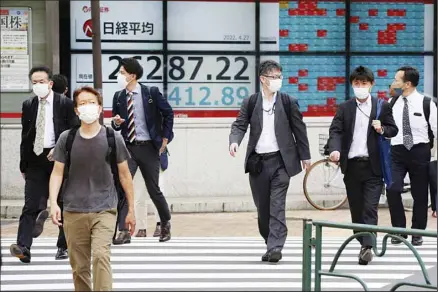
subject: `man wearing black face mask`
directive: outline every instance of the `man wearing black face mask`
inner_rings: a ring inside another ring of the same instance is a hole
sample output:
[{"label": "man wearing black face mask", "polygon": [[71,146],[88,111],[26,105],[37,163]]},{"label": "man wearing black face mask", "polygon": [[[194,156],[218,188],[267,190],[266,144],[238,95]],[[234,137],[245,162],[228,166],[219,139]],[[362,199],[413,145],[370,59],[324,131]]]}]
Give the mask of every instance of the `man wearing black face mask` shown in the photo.
[{"label": "man wearing black face mask", "polygon": [[71,128],[79,123],[74,111],[73,102],[69,99],[60,95],[52,90],[53,83],[51,70],[44,66],[31,68],[29,75],[33,85],[34,96],[23,102],[22,113],[22,138],[20,148],[20,170],[25,181],[25,201],[18,228],[17,243],[10,246],[11,255],[19,258],[22,263],[30,263],[31,259],[30,249],[34,238],[38,237],[42,233],[45,220],[48,216],[47,205],[49,194],[49,180],[54,164],[52,156],[55,144],[62,132]]},{"label": "man wearing black face mask", "polygon": [[[414,202],[412,218],[412,228],[417,229],[425,229],[427,226],[427,216],[429,173],[429,166],[431,155],[431,147],[430,143],[433,137],[437,137],[437,107],[433,101],[417,91],[420,76],[418,70],[410,66],[406,66],[398,69],[392,85],[395,91],[395,97],[391,99],[390,103],[393,108],[394,118],[400,130],[397,136],[391,140],[392,164],[392,170],[393,184],[387,191],[388,206],[390,210],[392,226],[406,228],[406,219],[401,196],[404,178],[409,172],[411,187],[411,192]],[[423,239],[417,236],[412,236],[412,244],[417,246],[422,245]],[[394,244],[400,243],[400,240],[394,238],[390,241]]]}]

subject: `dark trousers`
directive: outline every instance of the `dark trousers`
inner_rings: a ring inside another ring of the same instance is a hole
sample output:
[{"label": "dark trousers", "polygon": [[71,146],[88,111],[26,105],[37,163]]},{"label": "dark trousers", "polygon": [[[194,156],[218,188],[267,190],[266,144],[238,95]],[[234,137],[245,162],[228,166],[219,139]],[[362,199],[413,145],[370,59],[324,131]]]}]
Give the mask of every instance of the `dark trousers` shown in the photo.
[{"label": "dark trousers", "polygon": [[[165,223],[171,220],[171,216],[169,206],[159,186],[159,182],[160,162],[159,151],[152,142],[141,145],[135,145],[127,144],[127,147],[131,155],[131,159],[128,160],[128,165],[133,178],[138,168],[139,168],[145,182],[148,193],[158,212],[161,222]],[[119,207],[118,214],[119,230],[126,230],[125,221],[128,210],[128,205],[126,199]],[[139,214],[136,216],[147,216],[147,214]]]},{"label": "dark trousers", "polygon": [[249,174],[250,185],[255,205],[256,205],[258,216],[258,226],[260,234],[264,238],[268,251],[274,248],[278,248],[282,249],[285,243],[287,235],[286,214],[285,216],[286,196],[290,181],[290,178],[285,170],[283,161],[280,154],[263,161],[263,171],[259,174]]},{"label": "dark trousers", "polygon": [[427,225],[428,193],[429,181],[429,167],[431,154],[429,144],[424,143],[414,145],[410,152],[402,145],[391,146],[392,158],[392,175],[393,183],[390,189],[387,190],[387,197],[391,218],[392,226],[397,227],[406,228],[406,219],[401,194],[403,188],[403,184],[406,173],[409,173],[411,189],[411,193],[414,201],[412,219],[412,228],[419,229],[425,229]]},{"label": "dark trousers", "polygon": [[[59,230],[57,243],[57,247],[67,249],[67,244],[63,226],[58,226]],[[61,210],[61,219],[60,223],[63,223],[64,221],[63,202],[62,200],[58,200],[58,204]],[[61,196],[61,194],[58,195]]]},{"label": "dark trousers", "polygon": [[[349,159],[348,162],[347,171],[344,176],[344,180],[346,188],[349,205],[352,221],[353,223],[374,225],[378,225],[378,206],[383,184],[383,180],[381,176],[373,173],[371,165],[369,161],[361,161],[353,159]],[[363,236],[358,238],[358,240],[362,246],[367,247],[373,246],[372,236]]]},{"label": "dark trousers", "polygon": [[430,162],[429,167],[429,188],[430,192],[431,204],[432,211],[436,211],[437,207],[437,160]]},{"label": "dark trousers", "polygon": [[30,249],[33,241],[33,237],[32,235],[37,216],[41,211],[47,209],[47,202],[49,195],[49,182],[54,163],[50,161],[46,158],[51,149],[44,149],[43,153],[39,156],[37,156],[32,152],[25,175],[25,201],[21,216],[20,215],[17,239],[17,245],[24,246]]}]

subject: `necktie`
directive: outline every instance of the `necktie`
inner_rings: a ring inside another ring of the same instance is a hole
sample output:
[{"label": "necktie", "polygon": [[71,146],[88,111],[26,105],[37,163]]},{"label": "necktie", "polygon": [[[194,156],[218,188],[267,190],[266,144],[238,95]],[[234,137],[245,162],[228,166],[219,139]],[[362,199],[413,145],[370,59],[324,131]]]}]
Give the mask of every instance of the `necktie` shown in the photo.
[{"label": "necktie", "polygon": [[131,92],[128,93],[128,98],[127,102],[128,106],[128,141],[132,143],[136,138],[135,128],[134,117],[134,112],[133,97],[133,93]]},{"label": "necktie", "polygon": [[34,143],[34,147],[33,149],[35,154],[38,156],[43,153],[44,145],[45,120],[45,109],[46,99],[40,99],[40,103],[39,112],[36,123],[36,135]]},{"label": "necktie", "polygon": [[410,151],[414,144],[413,142],[413,138],[411,129],[410,125],[409,114],[408,105],[406,97],[403,97],[404,102],[403,113],[403,143],[405,147]]}]

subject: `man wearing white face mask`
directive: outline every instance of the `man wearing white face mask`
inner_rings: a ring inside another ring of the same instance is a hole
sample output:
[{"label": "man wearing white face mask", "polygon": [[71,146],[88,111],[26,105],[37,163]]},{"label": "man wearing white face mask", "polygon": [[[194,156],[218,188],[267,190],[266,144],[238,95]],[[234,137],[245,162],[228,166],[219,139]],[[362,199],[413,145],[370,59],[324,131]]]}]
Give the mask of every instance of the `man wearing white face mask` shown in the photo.
[{"label": "man wearing white face mask", "polygon": [[[140,169],[149,195],[159,214],[161,231],[159,241],[164,242],[171,239],[171,215],[169,206],[159,186],[160,156],[166,149],[167,145],[173,138],[173,124],[174,116],[172,108],[157,87],[149,87],[137,82],[143,77],[143,69],[136,58],[126,58],[121,61],[121,66],[117,81],[122,89],[114,94],[112,107],[113,120],[112,125],[115,130],[121,132],[131,156],[128,163],[132,176]],[[131,238],[124,226],[124,219],[126,215],[126,205],[122,195],[119,204],[119,235],[114,239],[113,244],[123,244],[130,243]],[[139,216],[147,216],[147,214],[139,214]]]},{"label": "man wearing white face mask", "polygon": [[[341,171],[344,175],[344,180],[346,188],[352,221],[354,223],[377,225],[378,219],[378,206],[383,183],[383,173],[381,167],[381,158],[378,138],[381,134],[386,138],[394,137],[398,133],[398,129],[394,121],[391,108],[387,102],[382,101],[380,115],[377,120],[377,112],[378,100],[369,94],[374,83],[374,75],[371,70],[360,65],[350,75],[350,82],[356,97],[340,104],[330,126],[328,145],[331,161],[340,162]],[[357,238],[361,245],[359,256],[359,264],[366,265],[372,260],[372,251],[373,241],[371,235]]]},{"label": "man wearing white face mask", "polygon": [[33,87],[34,96],[24,101],[22,108],[22,137],[20,147],[20,171],[25,181],[25,202],[18,227],[17,244],[10,245],[10,252],[22,262],[27,264],[32,260],[30,251],[33,239],[39,236],[43,232],[44,223],[48,216],[47,207],[47,201],[49,194],[49,184],[50,174],[53,168],[53,148],[62,132],[69,129],[78,124],[71,100],[52,91],[53,82],[51,70],[43,65],[31,69],[29,74]]},{"label": "man wearing white face mask", "polygon": [[[133,191],[133,185],[127,162],[129,154],[121,135],[108,128],[101,126],[99,120],[103,105],[102,97],[96,90],[90,87],[84,87],[74,91],[73,98],[76,111],[81,121],[81,125],[63,133],[60,137],[53,155],[55,163],[50,180],[51,217],[54,224],[60,226],[61,211],[57,203],[58,194],[63,184],[64,220],[63,224],[69,250],[69,258],[73,273],[74,286],[76,291],[112,291],[112,276],[110,260],[110,249],[116,217],[118,196],[117,188],[120,184],[126,195],[128,206],[128,212],[125,222],[127,229],[134,233],[135,226]],[[93,267],[93,285],[91,285],[91,256]]]},{"label": "man wearing white face mask", "polygon": [[287,230],[285,214],[286,196],[291,177],[296,175],[302,171],[302,167],[307,170],[310,166],[310,151],[306,128],[296,100],[290,97],[285,93],[279,91],[281,87],[283,78],[281,65],[274,61],[261,62],[259,72],[262,91],[251,96],[243,101],[238,117],[233,124],[229,138],[229,154],[234,157],[249,125],[251,125],[250,134],[245,161],[245,172],[249,174],[250,185],[254,201],[257,208],[259,232],[267,245],[267,250],[261,259],[265,262],[278,262],[282,257],[282,251],[287,235]]}]

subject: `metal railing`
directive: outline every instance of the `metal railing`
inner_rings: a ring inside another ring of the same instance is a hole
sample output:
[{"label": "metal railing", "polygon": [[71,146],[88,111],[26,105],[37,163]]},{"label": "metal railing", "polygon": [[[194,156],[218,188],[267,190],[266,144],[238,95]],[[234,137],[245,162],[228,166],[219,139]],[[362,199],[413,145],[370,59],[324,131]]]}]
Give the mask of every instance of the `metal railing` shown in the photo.
[{"label": "metal railing", "polygon": [[[357,276],[353,274],[335,272],[335,268],[340,256],[348,244],[353,240],[358,237],[366,235],[371,235],[373,242],[373,252],[378,257],[384,256],[386,252],[388,239],[395,238],[404,243],[412,252],[421,268],[425,283],[423,284],[402,281],[395,284],[390,291],[394,291],[402,286],[406,286],[426,288],[437,290],[437,286],[432,285],[425,265],[421,257],[418,252],[412,244],[400,235],[410,235],[437,238],[437,232],[421,230],[389,227],[384,227],[362,224],[346,224],[323,221],[313,221],[309,219],[303,219],[303,246],[302,291],[312,291],[311,279],[312,271],[312,249],[315,248],[314,281],[314,291],[321,291],[321,276],[327,276],[353,279],[361,285],[365,291],[369,291],[367,284]],[[334,258],[328,271],[322,271],[322,227],[353,230],[357,232],[344,241],[338,250]],[[382,240],[382,250],[378,253],[376,242],[376,232],[386,233]],[[313,226],[315,226],[315,237],[312,236],[313,230]]]}]

